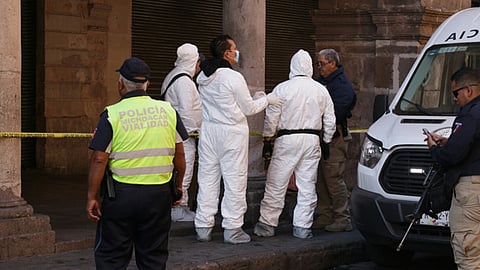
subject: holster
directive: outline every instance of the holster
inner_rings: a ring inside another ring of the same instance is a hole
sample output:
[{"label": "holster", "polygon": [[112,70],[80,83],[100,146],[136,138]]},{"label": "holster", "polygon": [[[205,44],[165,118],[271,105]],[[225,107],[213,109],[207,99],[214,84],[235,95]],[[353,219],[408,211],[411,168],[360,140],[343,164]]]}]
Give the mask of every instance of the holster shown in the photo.
[{"label": "holster", "polygon": [[104,177],[101,184],[101,194],[105,197],[111,199],[115,199],[115,192],[114,181],[110,171],[108,167],[107,169],[106,167]]},{"label": "holster", "polygon": [[177,180],[176,178],[177,174],[175,170],[172,172],[172,176],[169,182],[169,185],[172,198],[172,204],[181,199],[183,195],[183,194],[182,190],[177,189]]}]

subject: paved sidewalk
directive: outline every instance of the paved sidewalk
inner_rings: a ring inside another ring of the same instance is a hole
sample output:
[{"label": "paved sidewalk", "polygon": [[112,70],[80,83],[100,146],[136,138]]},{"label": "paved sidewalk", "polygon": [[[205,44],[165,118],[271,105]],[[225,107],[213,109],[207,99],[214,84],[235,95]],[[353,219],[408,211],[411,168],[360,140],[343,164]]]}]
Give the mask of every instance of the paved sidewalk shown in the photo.
[{"label": "paved sidewalk", "polygon": [[[223,232],[218,219],[214,232],[213,241],[205,243],[196,241],[194,231],[193,222],[177,222],[172,224],[170,243],[170,254],[167,269],[183,270],[192,269],[212,270],[221,269],[262,270],[272,269],[281,270],[285,269],[318,270],[327,269],[333,266],[367,260],[366,256],[364,239],[357,231],[340,233],[330,233],[322,231],[315,231],[312,239],[301,240],[292,236],[291,222],[283,221],[276,232],[276,237],[264,238],[252,236],[252,240],[249,244],[233,245],[223,243]],[[78,270],[95,269],[93,255],[93,246],[95,231],[95,223],[87,219],[85,214],[86,176],[79,175],[69,176],[56,176],[40,171],[27,171],[22,174],[22,195],[34,208],[35,213],[50,215],[52,228],[56,235],[56,253],[47,255],[40,255],[0,261],[0,269],[39,270],[47,269],[56,270]],[[136,269],[134,259],[128,269]],[[246,228],[246,232],[253,236],[252,228]]]},{"label": "paved sidewalk", "polygon": [[[338,265],[367,260],[362,236],[356,231],[351,232],[331,233],[320,231],[314,231],[315,236],[311,239],[304,240],[295,238],[291,235],[290,225],[283,225],[278,229],[275,237],[265,238],[252,236],[252,240],[249,244],[233,245],[223,243],[223,234],[220,232],[214,233],[212,242],[197,242],[193,233],[193,225],[191,225],[192,234],[184,236],[172,236],[170,240],[170,255],[166,269],[188,270],[193,269],[211,270],[216,269],[243,269],[248,270],[283,269],[322,270]],[[61,270],[74,269],[79,270],[94,269],[94,263],[92,249],[82,249],[74,251],[0,261],[0,269],[43,270],[41,269]],[[189,226],[174,224],[174,232],[180,226],[182,230]],[[133,261],[127,269],[137,269]],[[246,231],[251,234],[251,230]]]}]

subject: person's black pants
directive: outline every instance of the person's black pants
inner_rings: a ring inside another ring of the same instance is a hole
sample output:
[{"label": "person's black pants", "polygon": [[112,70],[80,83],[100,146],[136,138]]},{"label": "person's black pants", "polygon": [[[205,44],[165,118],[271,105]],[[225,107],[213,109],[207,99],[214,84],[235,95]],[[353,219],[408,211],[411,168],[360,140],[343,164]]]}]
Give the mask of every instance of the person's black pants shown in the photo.
[{"label": "person's black pants", "polygon": [[97,269],[126,269],[131,259],[133,247],[135,249],[135,258],[138,269],[165,269],[168,256],[168,240],[171,221],[171,195],[168,184],[160,185],[132,185],[115,182],[116,199],[105,199],[102,203],[102,215],[97,227],[94,255]]}]

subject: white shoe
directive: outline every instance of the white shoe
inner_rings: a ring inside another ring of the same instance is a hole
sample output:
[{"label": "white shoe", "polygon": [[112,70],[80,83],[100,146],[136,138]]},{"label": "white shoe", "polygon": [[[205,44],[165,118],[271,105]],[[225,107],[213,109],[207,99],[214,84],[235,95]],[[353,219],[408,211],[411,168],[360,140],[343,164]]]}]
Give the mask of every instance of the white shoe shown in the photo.
[{"label": "white shoe", "polygon": [[242,228],[237,228],[235,229],[225,229],[224,232],[224,242],[227,243],[234,244],[238,244],[247,243],[251,241],[251,239],[249,235],[242,230]]},{"label": "white shoe", "polygon": [[204,227],[206,228],[198,227],[196,227],[198,228],[195,228],[196,232],[196,239],[201,242],[207,242],[212,240],[212,236],[211,236],[213,229],[213,228]]},{"label": "white shoe", "polygon": [[194,212],[190,210],[185,206],[178,206],[171,209],[171,216],[172,222],[190,222],[194,221],[195,216],[195,212]]},{"label": "white shoe", "polygon": [[274,227],[258,221],[254,228],[254,234],[258,236],[265,237],[270,237],[274,236],[275,232],[275,228]]},{"label": "white shoe", "polygon": [[294,226],[293,229],[293,236],[297,238],[306,239],[312,238],[313,236],[311,229],[307,228],[303,228]]}]

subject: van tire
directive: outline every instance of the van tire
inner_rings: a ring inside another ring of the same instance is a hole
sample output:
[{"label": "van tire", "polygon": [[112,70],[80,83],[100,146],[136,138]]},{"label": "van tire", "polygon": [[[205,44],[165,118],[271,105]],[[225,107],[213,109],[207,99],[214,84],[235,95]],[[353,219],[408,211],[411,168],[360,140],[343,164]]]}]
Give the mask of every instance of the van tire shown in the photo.
[{"label": "van tire", "polygon": [[372,243],[367,243],[367,251],[370,258],[375,263],[379,266],[389,266],[387,267],[395,266],[395,267],[408,265],[411,261],[415,253],[414,251],[406,250],[402,250],[398,252],[392,247],[370,244]]}]

